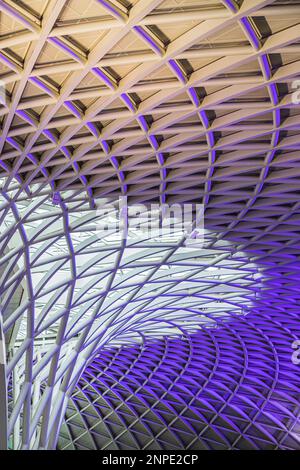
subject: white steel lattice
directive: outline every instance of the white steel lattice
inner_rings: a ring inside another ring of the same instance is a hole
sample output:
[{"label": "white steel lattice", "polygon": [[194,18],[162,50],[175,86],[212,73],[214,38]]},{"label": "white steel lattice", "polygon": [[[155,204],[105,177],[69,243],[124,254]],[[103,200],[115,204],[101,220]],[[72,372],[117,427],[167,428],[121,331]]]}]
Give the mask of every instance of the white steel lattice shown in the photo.
[{"label": "white steel lattice", "polygon": [[[9,436],[12,448],[54,448],[63,416],[75,383],[88,362],[100,348],[142,343],[147,335],[158,341],[163,336],[192,338],[201,327],[213,332],[221,322],[229,326],[235,317],[246,329],[250,310],[266,340],[274,345],[274,365],[263,380],[269,397],[280,367],[289,381],[288,388],[299,387],[287,361],[282,362],[280,348],[286,331],[286,352],[296,335],[295,321],[299,315],[299,135],[300,5],[299,1],[257,0],[55,0],[0,0],[0,176],[1,180],[0,229],[1,322],[0,329],[0,351],[5,358],[4,340],[8,356],[7,370],[0,363],[0,386],[9,393],[1,402],[0,443],[4,447]],[[97,198],[121,196],[127,196],[129,202],[185,203],[191,201],[204,204],[207,238],[204,250],[186,252],[181,239],[142,240],[133,248],[116,236],[100,238],[95,232]],[[263,445],[281,446],[281,437],[269,438],[264,432]],[[291,447],[290,428],[278,425]],[[296,399],[292,392],[278,391],[293,404]],[[294,424],[298,412],[288,406],[288,413]],[[82,440],[79,430],[78,446],[95,445]],[[259,271],[263,271],[265,283],[262,294]],[[69,442],[60,441],[61,447],[74,443],[72,432]],[[280,332],[268,331],[273,320]]]},{"label": "white steel lattice", "polygon": [[289,181],[291,193],[299,177],[296,156],[298,145],[299,113],[293,102],[299,95],[292,85],[299,77],[300,3],[269,0],[222,1],[188,0],[57,0],[5,1],[0,2],[2,33],[0,37],[0,78],[6,90],[6,101],[0,109],[2,120],[1,159],[2,175],[8,175],[8,185],[15,176],[25,189],[32,183],[48,183],[56,190],[84,188],[92,196],[120,193],[141,201],[157,197],[163,202],[195,200],[210,204],[221,217],[228,201],[233,202],[236,216],[241,210],[240,201],[245,201],[259,210],[266,209],[264,195],[270,195],[270,184],[276,183],[276,194]]},{"label": "white steel lattice", "polygon": [[[68,192],[62,194],[55,206],[49,193],[41,191],[39,196],[30,198],[17,187],[8,192],[2,191],[0,220],[1,224],[1,302],[8,356],[7,372],[12,388],[8,436],[15,430],[14,447],[52,447],[55,443],[61,418],[69,396],[80,374],[99,347],[112,346],[141,342],[145,336],[158,337],[180,335],[193,332],[202,327],[214,327],[219,319],[226,321],[233,316],[246,314],[259,289],[259,276],[256,266],[241,252],[234,253],[230,243],[220,240],[214,232],[207,232],[203,247],[184,245],[185,237],[164,235],[141,239],[127,237],[123,239],[118,231],[98,232],[100,212],[91,208],[87,199],[82,193]],[[21,416],[21,442],[18,437]]]},{"label": "white steel lattice", "polygon": [[291,364],[291,338],[300,336],[300,326],[298,318],[276,313],[271,318],[261,312],[259,315],[251,314],[246,317],[240,317],[213,329],[204,329],[195,334],[175,339],[166,338],[155,342],[148,340],[140,346],[101,351],[84,372],[68,404],[58,444],[59,449],[144,450],[230,450],[272,450],[279,449],[300,450],[299,365]]}]

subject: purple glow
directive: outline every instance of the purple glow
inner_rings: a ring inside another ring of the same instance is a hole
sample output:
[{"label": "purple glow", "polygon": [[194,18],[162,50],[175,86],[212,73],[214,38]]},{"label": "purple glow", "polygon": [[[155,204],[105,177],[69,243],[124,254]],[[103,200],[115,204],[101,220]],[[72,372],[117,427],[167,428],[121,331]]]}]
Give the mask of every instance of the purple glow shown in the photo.
[{"label": "purple glow", "polygon": [[121,19],[123,19],[123,15],[119,12],[117,8],[114,8],[112,4],[108,1],[104,0],[96,0],[100,3],[114,15],[112,16],[116,16],[120,18]]},{"label": "purple glow", "polygon": [[[114,431],[113,421],[122,420],[121,403],[126,404],[126,425],[127,442],[133,446],[139,431],[133,424],[139,422],[144,445],[160,446],[160,437],[164,431],[163,449],[175,445],[177,449],[231,449],[235,450],[252,449],[299,449],[298,391],[300,387],[299,367],[291,362],[291,341],[295,338],[300,338],[300,325],[297,317],[276,311],[271,314],[266,306],[266,311],[252,312],[250,322],[239,319],[219,324],[218,328],[200,331],[190,336],[164,341],[146,341],[143,347],[134,346],[116,350],[100,350],[94,360],[86,369],[77,386],[78,393],[72,397],[74,409],[82,409],[84,424],[85,412],[81,402],[83,393],[86,397],[86,407],[94,417],[93,424],[100,420],[108,436]],[[95,392],[103,397],[109,389],[126,391],[128,398],[110,402],[111,414],[106,418],[93,398]],[[154,429],[152,416],[143,410],[152,408],[156,412]],[[113,442],[116,447],[122,449],[122,435]],[[177,422],[178,426],[167,426],[171,422]],[[171,375],[176,376],[176,384],[172,381]],[[286,331],[287,316],[290,321]],[[136,367],[128,367],[133,362]],[[105,373],[109,369],[109,378]]]},{"label": "purple glow", "polygon": [[1,61],[6,63],[9,68],[11,68],[12,64],[12,63],[1,51],[0,53]]},{"label": "purple glow", "polygon": [[89,123],[88,121],[87,126],[95,137],[98,137],[99,136],[99,132],[97,127],[94,123],[90,122]]},{"label": "purple glow", "polygon": [[270,90],[273,101],[275,105],[277,105],[279,101],[278,96],[276,84],[272,83],[274,84],[270,84]]},{"label": "purple glow", "polygon": [[53,143],[57,143],[57,139],[53,133],[49,130],[45,129],[43,132],[43,134],[49,138],[49,140],[53,142]]},{"label": "purple glow", "polygon": [[75,160],[73,163],[72,161],[72,165],[76,172],[78,173],[80,169],[78,164]]},{"label": "purple glow", "polygon": [[34,126],[36,125],[36,123],[34,119],[30,116],[30,114],[23,110],[18,110],[17,109],[16,114],[25,120],[30,124]]},{"label": "purple glow", "polygon": [[189,93],[196,107],[199,107],[200,105],[200,101],[196,91],[192,86],[190,89],[189,87]]},{"label": "purple glow", "polygon": [[156,151],[159,147],[156,137],[153,135],[149,135],[149,138],[152,146]]},{"label": "purple glow", "polygon": [[164,158],[162,153],[160,151],[157,155],[158,157],[159,163],[161,166],[164,165]]},{"label": "purple glow", "polygon": [[148,132],[149,128],[146,120],[144,116],[139,116],[138,118],[139,122],[142,127],[142,129],[146,132]]},{"label": "purple glow", "polygon": [[155,41],[145,30],[145,29],[140,26],[134,26],[133,29],[135,31],[144,39],[147,43],[156,53],[161,54],[161,48]]},{"label": "purple glow", "polygon": [[[209,153],[211,153],[211,164],[213,165],[215,163],[216,159],[216,152],[217,151],[213,150]],[[211,168],[212,173],[213,173],[213,169]]]},{"label": "purple glow", "polygon": [[123,93],[122,92],[121,97],[126,104],[129,109],[134,112],[135,112],[136,109],[134,104],[133,101],[130,96],[125,93]]},{"label": "purple glow", "polygon": [[2,160],[0,160],[0,164],[5,171],[9,171],[9,168],[7,164]]},{"label": "purple glow", "polygon": [[275,111],[275,123],[276,127],[280,127],[281,122],[280,117],[280,111],[281,110],[277,109]]},{"label": "purple glow", "polygon": [[108,154],[110,150],[108,143],[104,140],[101,140],[101,144],[105,153]]},{"label": "purple glow", "polygon": [[234,12],[238,11],[238,9],[234,1],[235,0],[225,0],[225,2],[230,9],[231,10]]},{"label": "purple glow", "polygon": [[20,145],[11,137],[7,137],[6,140],[9,144],[15,148],[15,149],[20,150]]},{"label": "purple glow", "polygon": [[205,111],[203,111],[203,110],[199,112],[200,116],[204,126],[206,129],[209,128],[209,121]]},{"label": "purple glow", "polygon": [[187,79],[180,66],[176,61],[176,60],[171,59],[173,60],[169,60],[169,63],[171,67],[180,81],[184,84],[186,83]]},{"label": "purple glow", "polygon": [[75,52],[73,48],[69,47],[66,43],[59,38],[55,37],[51,37],[47,39],[49,40],[48,41],[52,43],[67,53],[69,57],[70,56],[73,57],[75,60],[81,63],[82,63],[82,59],[80,55]]},{"label": "purple glow", "polygon": [[268,58],[265,54],[261,56],[261,61],[262,61],[265,73],[268,80],[271,78],[271,70],[270,63]]},{"label": "purple glow", "polygon": [[30,161],[36,165],[38,164],[38,160],[37,159],[33,154],[29,153],[28,152],[27,157]]},{"label": "purple glow", "polygon": [[47,169],[43,166],[41,164],[40,169],[40,170],[45,177],[48,177],[49,175]]},{"label": "purple glow", "polygon": [[240,20],[245,27],[249,34],[250,38],[251,41],[255,48],[258,49],[260,45],[260,42],[257,36],[250,23],[248,18],[244,17]]},{"label": "purple glow", "polygon": [[111,162],[112,162],[114,167],[117,169],[118,169],[118,161],[116,157],[112,156],[113,157],[110,157]]},{"label": "purple glow", "polygon": [[30,77],[29,81],[35,84],[40,88],[43,90],[52,97],[56,94],[54,92],[51,88],[51,87],[46,85],[44,81],[43,81],[37,77]]},{"label": "purple glow", "polygon": [[279,142],[280,132],[281,131],[276,131],[273,135],[273,145],[276,146],[277,146]]},{"label": "purple glow", "polygon": [[71,153],[67,147],[65,146],[64,145],[61,149],[65,156],[68,156],[66,157],[71,158]]},{"label": "purple glow", "polygon": [[71,111],[74,116],[80,119],[81,119],[82,115],[82,114],[77,107],[72,101],[66,101],[65,100],[64,105],[69,111]]},{"label": "purple glow", "polygon": [[208,140],[210,147],[213,147],[214,145],[214,136],[213,132],[208,132],[207,135]]},{"label": "purple glow", "polygon": [[[300,33],[295,2],[268,0],[171,0],[93,0],[83,1],[51,0],[45,12],[25,11],[30,1],[0,0],[5,25],[1,35],[0,122],[0,294],[0,448],[55,449],[60,432],[62,447],[151,450],[196,449],[300,449],[300,164],[300,84],[297,57]],[[137,205],[143,204],[141,230],[134,226],[115,224],[122,216],[129,222]],[[158,225],[172,221],[172,231],[146,227],[148,217]],[[299,365],[292,362],[293,340],[299,341]],[[193,227],[190,246],[185,232],[187,219]],[[204,235],[198,241],[199,220],[203,219]]]},{"label": "purple glow", "polygon": [[97,67],[95,67],[92,69],[95,74],[99,76],[108,87],[113,90],[115,88],[113,83],[112,82],[108,77],[106,73],[104,71]]}]

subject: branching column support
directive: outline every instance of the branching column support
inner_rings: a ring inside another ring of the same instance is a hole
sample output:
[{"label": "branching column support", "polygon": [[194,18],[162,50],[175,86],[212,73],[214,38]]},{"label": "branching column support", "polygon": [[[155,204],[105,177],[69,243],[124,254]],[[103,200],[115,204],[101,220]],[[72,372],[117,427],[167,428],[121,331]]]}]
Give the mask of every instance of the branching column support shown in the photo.
[{"label": "branching column support", "polygon": [[5,339],[3,331],[3,326],[2,315],[0,312],[0,449],[2,450],[7,449],[8,436],[7,435],[7,418],[8,420],[7,411],[8,400],[7,397],[7,389],[6,366],[6,354]]}]

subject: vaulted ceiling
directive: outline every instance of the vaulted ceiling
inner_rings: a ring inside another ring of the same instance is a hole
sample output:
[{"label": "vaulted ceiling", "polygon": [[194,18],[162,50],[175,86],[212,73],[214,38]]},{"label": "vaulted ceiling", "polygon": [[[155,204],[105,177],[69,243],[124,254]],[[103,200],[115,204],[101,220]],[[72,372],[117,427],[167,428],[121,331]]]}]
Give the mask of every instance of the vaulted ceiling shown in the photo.
[{"label": "vaulted ceiling", "polygon": [[293,83],[299,74],[300,5],[297,1],[251,0],[240,1],[170,0],[48,0],[26,0],[22,2],[7,0],[0,2],[0,64],[0,78],[5,89],[1,109],[1,174],[16,178],[25,186],[37,182],[49,183],[54,190],[82,188],[94,197],[122,193],[136,200],[148,200],[159,196],[162,201],[200,200],[212,207],[242,201],[259,209],[282,190],[293,200],[299,177],[296,157],[299,144],[298,131],[300,123],[299,107],[293,105]]},{"label": "vaulted ceiling", "polygon": [[[55,348],[65,344],[67,353],[66,316],[59,316],[60,326],[47,315],[61,294],[52,278],[70,292],[66,312],[78,307],[72,297],[78,287],[83,298],[115,299],[114,280],[120,280],[119,294],[126,300],[126,282],[133,288],[143,285],[142,294],[151,298],[144,311],[153,316],[158,312],[154,286],[156,273],[164,269],[160,282],[168,287],[160,294],[172,305],[161,309],[181,326],[189,314],[190,324],[181,338],[161,339],[162,331],[151,323],[154,343],[107,352],[87,368],[70,401],[59,443],[59,448],[121,448],[182,446],[190,446],[244,448],[299,448],[299,403],[297,372],[290,359],[292,342],[299,336],[300,174],[299,154],[300,138],[300,1],[254,0],[0,0],[0,181],[2,198],[1,213],[1,293],[5,293],[4,332],[20,349],[10,357],[10,371],[36,348],[42,330],[25,313],[27,300],[36,316],[42,311],[43,343],[50,330],[57,343],[40,362],[27,361],[19,377],[41,374],[48,394],[62,380]],[[156,257],[148,244],[127,259],[126,246],[110,246],[90,233],[94,209],[102,198],[114,198],[127,195],[129,202],[202,203],[210,250],[206,267],[191,254],[186,259],[178,243],[161,246]],[[240,313],[251,303],[251,310],[246,317],[230,310],[230,322],[214,327],[220,309],[213,293],[214,321],[207,312],[202,322],[195,321],[193,309],[200,299],[192,300],[189,291],[180,292],[181,277],[203,284],[203,300],[215,289],[233,288],[226,297]],[[33,403],[42,417],[51,409],[37,392],[32,402],[30,386],[26,398],[21,392],[15,404],[10,392],[8,435]],[[42,437],[35,433],[39,417],[28,420],[14,446],[28,448],[34,435],[36,446],[55,446],[46,433],[47,421],[43,421]],[[187,361],[176,370],[179,380],[165,384],[165,372],[174,361],[173,345]],[[136,329],[113,338],[108,346],[115,347],[144,335],[142,321]],[[188,378],[200,370],[209,393],[194,401],[195,383]],[[40,286],[56,294],[50,302],[40,302]],[[109,280],[104,294],[99,291],[99,275],[104,270]],[[149,367],[138,380],[135,374],[146,359]],[[223,271],[234,268],[229,281],[224,282]],[[205,344],[203,365],[197,350]],[[222,273],[206,272],[217,263]],[[151,404],[156,397],[159,409],[152,413]],[[185,276],[176,264],[187,264]],[[30,279],[38,270],[40,284]],[[32,289],[29,302],[25,295],[29,285]],[[224,260],[215,251],[226,249]],[[110,250],[117,259],[109,265]],[[242,284],[252,293],[239,292]],[[127,366],[132,358],[137,368]],[[197,417],[188,415],[192,406]],[[78,244],[81,233],[87,239]],[[183,308],[178,314],[175,302]],[[186,390],[185,404],[181,393]]]}]

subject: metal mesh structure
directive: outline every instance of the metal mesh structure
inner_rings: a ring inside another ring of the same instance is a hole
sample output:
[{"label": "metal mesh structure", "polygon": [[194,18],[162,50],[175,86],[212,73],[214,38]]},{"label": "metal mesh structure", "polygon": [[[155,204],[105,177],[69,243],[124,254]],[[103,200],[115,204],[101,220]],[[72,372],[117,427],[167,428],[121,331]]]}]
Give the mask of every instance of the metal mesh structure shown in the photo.
[{"label": "metal mesh structure", "polygon": [[[0,285],[1,307],[0,330],[0,446],[19,449],[88,448],[231,448],[299,448],[299,368],[292,362],[293,342],[299,340],[299,203],[300,1],[269,0],[0,0]],[[134,239],[134,230],[116,230],[114,203],[119,196],[126,197],[129,204],[158,202],[162,205],[197,203],[204,207],[205,243],[186,247],[187,237],[176,228],[172,235],[159,232]],[[104,232],[101,224],[107,215],[99,210],[109,207],[109,230]]]},{"label": "metal mesh structure", "polygon": [[13,447],[50,447],[54,445],[67,400],[79,376],[98,348],[140,342],[147,336],[158,337],[192,333],[203,326],[215,327],[220,319],[227,321],[233,316],[246,314],[259,291],[259,276],[255,265],[242,253],[234,253],[230,243],[219,240],[216,233],[207,233],[201,247],[184,245],[185,237],[175,232],[139,239],[130,236],[130,227],[126,238],[121,237],[119,228],[99,230],[99,219],[106,219],[106,214],[90,208],[86,197],[73,192],[60,195],[55,204],[47,192],[31,199],[17,187],[6,192],[2,189],[1,204],[1,259],[2,275],[1,280],[3,331],[6,336],[8,356],[7,373],[12,383],[12,390],[7,435],[14,434]]},{"label": "metal mesh structure", "polygon": [[279,186],[299,176],[294,164],[299,143],[296,131],[299,127],[299,115],[292,105],[299,97],[296,81],[299,71],[299,3],[295,1],[253,0],[238,1],[172,0],[25,0],[21,2],[2,0],[0,4],[3,33],[0,37],[2,50],[0,57],[2,82],[6,91],[0,113],[2,119],[1,160],[2,175],[8,175],[8,185],[15,176],[26,189],[32,183],[47,183],[57,190],[82,188],[94,196],[121,193],[141,201],[158,196],[163,200],[183,202],[196,199],[206,204],[211,200],[218,211],[218,200],[226,193],[226,202],[233,201],[233,212],[241,210],[238,195],[249,203],[259,197],[265,184],[265,191],[270,195],[269,184],[276,182]]},{"label": "metal mesh structure", "polygon": [[173,450],[180,449],[215,450],[300,449],[299,400],[300,379],[298,366],[291,363],[291,341],[294,336],[300,337],[299,320],[289,318],[289,328],[285,327],[286,317],[276,314],[271,318],[252,315],[237,319],[213,329],[205,329],[196,334],[179,339],[167,339],[153,343],[146,341],[143,346],[101,352],[83,374],[69,403],[59,439],[59,449]]}]

